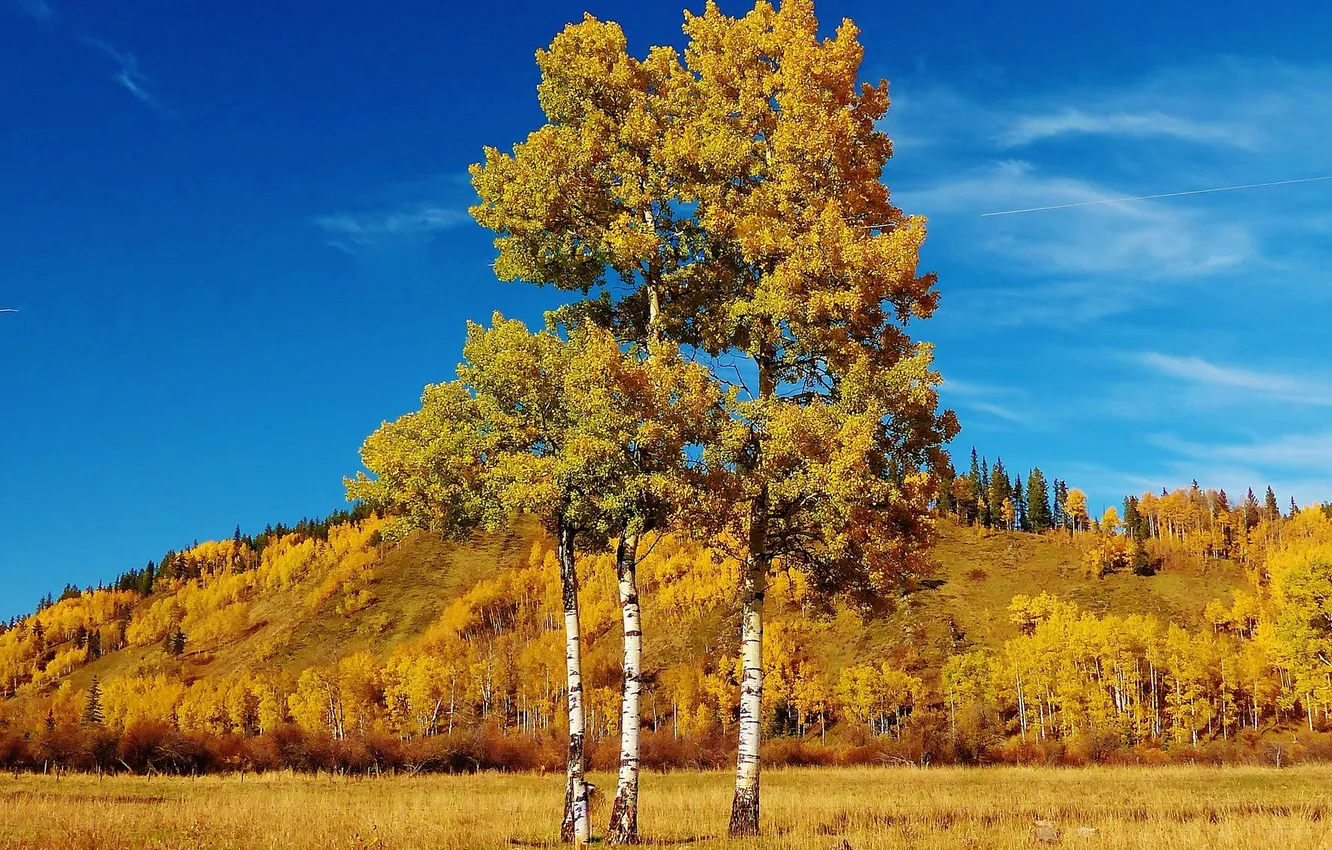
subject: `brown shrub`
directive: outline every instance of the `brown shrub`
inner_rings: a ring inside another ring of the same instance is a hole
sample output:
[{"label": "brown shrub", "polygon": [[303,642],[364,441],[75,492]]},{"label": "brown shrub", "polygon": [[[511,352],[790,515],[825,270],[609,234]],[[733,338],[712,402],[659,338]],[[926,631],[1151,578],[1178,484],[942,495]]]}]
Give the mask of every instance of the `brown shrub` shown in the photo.
[{"label": "brown shrub", "polygon": [[764,763],[774,766],[830,766],[839,763],[839,752],[834,748],[800,739],[778,738],[763,743],[761,753]]},{"label": "brown shrub", "polygon": [[0,770],[13,771],[32,769],[34,758],[28,744],[22,736],[14,733],[7,733],[0,736]]},{"label": "brown shrub", "polygon": [[642,734],[640,760],[644,768],[662,771],[677,769],[690,769],[697,770],[722,768],[734,762],[735,748],[723,735],[715,734],[696,739],[675,738],[670,732],[664,731],[653,732],[647,731]]}]

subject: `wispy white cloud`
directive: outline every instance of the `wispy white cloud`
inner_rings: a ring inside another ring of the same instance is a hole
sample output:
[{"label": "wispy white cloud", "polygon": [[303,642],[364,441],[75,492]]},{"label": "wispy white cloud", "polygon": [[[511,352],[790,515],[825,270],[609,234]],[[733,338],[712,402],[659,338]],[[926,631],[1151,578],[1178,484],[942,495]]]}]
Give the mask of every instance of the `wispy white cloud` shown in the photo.
[{"label": "wispy white cloud", "polygon": [[[1327,173],[1325,138],[1332,132],[1332,100],[1319,93],[1332,89],[1332,66],[1292,66],[1269,62],[1220,60],[1195,67],[1155,72],[1121,86],[1095,89],[1072,87],[1018,95],[1001,88],[974,94],[908,80],[898,86],[886,127],[901,149],[886,175],[897,203],[909,212],[926,214],[934,225],[926,251],[943,250],[951,267],[967,266],[992,278],[987,286],[952,292],[951,308],[986,324],[1084,324],[1196,293],[1214,296],[1266,274],[1277,286],[1297,288],[1318,277],[1327,262],[1299,236],[1327,233],[1327,204],[1332,182],[1127,202],[1117,199],[1308,177]],[[1022,216],[980,218],[988,211],[1090,203],[1096,206]]]},{"label": "wispy white cloud", "polygon": [[43,0],[20,0],[19,5],[22,10],[31,17],[39,21],[46,22],[55,19],[57,16],[56,10],[48,3]]},{"label": "wispy white cloud", "polygon": [[[1019,446],[1041,442],[1040,464],[1107,500],[1121,493],[1200,483],[1237,492],[1272,485],[1283,501],[1293,495],[1302,502],[1332,498],[1332,436],[1322,415],[1332,406],[1332,384],[1323,350],[1306,342],[1317,338],[1317,320],[1332,308],[1327,279],[1332,181],[1123,202],[1126,198],[1328,175],[1326,139],[1332,130],[1332,63],[1296,65],[1254,59],[1217,59],[1097,86],[1059,84],[1019,92],[1000,76],[972,80],[965,91],[918,77],[898,78],[886,128],[899,150],[885,175],[898,205],[931,221],[922,261],[941,275],[943,338],[1014,342],[985,364],[985,374],[1023,374],[1027,396],[1004,397],[966,386],[942,389],[968,426],[1004,432],[1000,439]],[[1099,205],[1019,216],[981,218],[984,212],[1094,202]],[[1015,335],[1006,327],[1019,324],[1056,328]],[[1040,410],[1030,426],[1005,416]],[[1049,440],[1027,434],[1038,426],[1050,431]]]},{"label": "wispy white cloud", "polygon": [[[952,222],[972,232],[988,266],[999,262],[1015,272],[1063,279],[1113,275],[1148,281],[1195,277],[1234,267],[1255,257],[1253,237],[1243,226],[1215,221],[1205,213],[1179,205],[1138,202],[1084,208],[1048,217],[1035,227],[1028,221],[989,220]],[[1044,172],[1025,160],[1006,160],[924,191],[901,193],[902,200],[931,214],[960,214],[974,220],[976,210],[1109,200],[1123,195],[1097,182]]]},{"label": "wispy white cloud", "polygon": [[118,66],[118,70],[112,78],[142,103],[160,112],[166,112],[165,107],[148,88],[151,84],[151,80],[139,70],[137,58],[132,54],[121,51],[105,40],[90,37],[83,39],[87,45],[114,62]]},{"label": "wispy white cloud", "polygon": [[895,85],[887,127],[900,146],[975,150],[987,146],[1004,149],[1046,140],[1076,141],[1090,136],[1135,145],[1135,154],[1162,140],[1182,141],[1199,148],[1216,148],[1218,154],[1270,153],[1320,150],[1332,107],[1325,93],[1332,83],[1332,66],[1299,65],[1270,60],[1227,58],[1192,65],[1158,69],[1116,85],[1055,87],[1042,91],[1013,92],[1006,88],[990,86],[981,94],[970,94],[934,81],[909,78]]},{"label": "wispy white cloud", "polygon": [[414,241],[451,228],[470,220],[466,211],[424,202],[394,208],[360,213],[343,213],[321,216],[315,219],[315,223],[326,235],[328,244],[353,255],[393,242]]},{"label": "wispy white cloud", "polygon": [[942,386],[943,391],[950,394],[971,397],[1001,395],[1011,395],[1021,392],[1013,388],[992,386],[954,378],[947,378]]},{"label": "wispy white cloud", "polygon": [[1196,121],[1157,111],[1129,112],[1089,113],[1077,108],[1066,108],[1055,113],[1022,115],[1012,119],[1010,126],[999,133],[1000,145],[1011,147],[1027,145],[1037,141],[1072,135],[1097,135],[1144,138],[1149,137],[1168,137],[1198,143],[1227,145],[1251,150],[1258,145],[1257,134],[1243,126]]},{"label": "wispy white cloud", "polygon": [[1238,403],[1252,403],[1255,398],[1263,398],[1301,405],[1332,406],[1332,383],[1283,373],[1218,365],[1196,356],[1181,357],[1152,352],[1143,355],[1138,359],[1148,368],[1161,375],[1203,387],[1232,391],[1229,398]]},{"label": "wispy white cloud", "polygon": [[980,401],[971,401],[966,406],[972,410],[986,413],[1015,424],[1029,425],[1033,423],[1033,418],[1026,413],[1014,410],[1009,407],[992,402]]},{"label": "wispy white cloud", "polygon": [[1260,439],[1239,443],[1207,443],[1177,439],[1169,436],[1161,436],[1153,439],[1158,445],[1199,460],[1241,463],[1253,466],[1269,466],[1284,470],[1291,469],[1307,472],[1332,473],[1332,431],[1319,433],[1281,435],[1270,439]]},{"label": "wispy white cloud", "polygon": [[[86,47],[114,63],[117,69],[111,78],[141,103],[159,112],[169,115],[169,111],[151,91],[152,81],[139,68],[137,59],[133,54],[120,50],[104,39],[82,34],[76,38]],[[52,5],[44,0],[18,0],[19,8],[30,17],[43,24],[57,25],[60,16]],[[67,31],[71,38],[76,36],[67,25],[59,29]]]},{"label": "wispy white cloud", "polygon": [[1039,419],[1023,409],[1027,401],[1023,391],[1010,387],[982,384],[958,379],[946,378],[940,389],[947,403],[968,414],[979,413],[1011,423],[1030,427],[1039,424]]}]

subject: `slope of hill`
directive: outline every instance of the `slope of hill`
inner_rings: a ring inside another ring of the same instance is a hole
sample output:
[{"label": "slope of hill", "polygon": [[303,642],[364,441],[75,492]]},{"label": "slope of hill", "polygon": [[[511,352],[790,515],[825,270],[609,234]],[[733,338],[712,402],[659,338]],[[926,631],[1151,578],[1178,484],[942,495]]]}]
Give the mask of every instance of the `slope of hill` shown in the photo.
[{"label": "slope of hill", "polygon": [[[71,592],[0,634],[0,767],[114,763],[157,771],[272,766],[554,767],[562,758],[564,647],[560,584],[552,540],[531,523],[461,543],[418,532],[388,543],[394,524],[372,517],[294,532],[206,543],[167,557],[155,574],[127,574],[114,590]],[[1265,565],[1199,557],[1164,540],[1151,541],[1165,566],[1153,576],[1119,570],[1094,579],[1087,554],[1122,544],[1123,537],[1098,531],[1033,534],[982,529],[939,519],[935,573],[872,612],[814,598],[801,575],[778,571],[769,585],[763,710],[771,742],[796,760],[892,756],[920,760],[1050,757],[1131,747],[1189,752],[1203,744],[1254,749],[1266,731],[1327,727],[1332,700],[1317,634],[1291,627],[1307,621],[1301,591],[1332,554],[1332,516],[1310,509],[1257,529],[1247,552],[1264,552]],[[645,627],[645,758],[649,764],[721,764],[733,745],[739,628],[736,566],[687,541],[666,537],[651,544],[639,568]],[[611,555],[581,556],[584,692],[593,757],[613,762],[619,722],[621,627]]]},{"label": "slope of hill", "polygon": [[[487,676],[509,676],[503,722],[547,726],[558,721],[559,652],[544,635],[558,626],[544,600],[556,587],[548,537],[531,525],[461,543],[417,533],[394,545],[377,543],[377,519],[358,526],[335,528],[329,543],[293,535],[271,545],[254,568],[235,573],[233,543],[207,544],[182,555],[199,577],[159,579],[157,593],[113,607],[101,623],[89,596],[60,602],[34,618],[41,646],[23,646],[26,623],[0,638],[0,663],[10,684],[7,714],[14,719],[48,710],[48,702],[73,717],[96,677],[118,722],[140,715],[121,692],[125,681],[175,683],[196,690],[224,690],[239,681],[274,689],[277,703],[292,704],[307,670],[332,670],[359,654],[387,666],[397,657],[468,655],[472,667],[487,657]],[[1206,603],[1245,586],[1244,572],[1232,562],[1189,559],[1154,577],[1122,573],[1092,580],[1080,563],[1085,544],[1066,535],[982,531],[941,520],[937,576],[878,617],[818,605],[801,595],[798,576],[775,582],[772,638],[777,653],[797,651],[830,680],[854,664],[886,662],[912,673],[938,699],[938,670],[949,656],[975,648],[996,652],[1019,632],[1005,610],[1016,594],[1049,592],[1096,614],[1152,614],[1164,621],[1198,626]],[[687,546],[665,546],[645,564],[646,649],[653,709],[676,716],[683,701],[715,708],[724,727],[729,660],[738,643],[732,570]],[[586,558],[584,613],[591,699],[609,733],[617,697],[619,636],[611,565],[603,558]],[[494,681],[454,692],[452,702],[492,702]],[[379,673],[379,701],[389,711],[388,673]],[[532,672],[541,672],[541,695],[528,692]],[[285,704],[275,714],[259,727],[290,717]],[[235,720],[213,724],[222,729],[246,725]],[[170,637],[181,631],[183,647],[172,647]],[[100,653],[86,646],[97,631]],[[478,710],[487,717],[496,709],[487,703]],[[697,721],[700,733],[715,724]]]},{"label": "slope of hill", "polygon": [[[481,581],[524,563],[533,545],[542,538],[539,528],[523,526],[501,534],[480,535],[469,542],[444,541],[426,534],[416,534],[396,545],[378,544],[368,547],[370,569],[363,604],[348,606],[345,594],[320,592],[335,577],[336,565],[324,564],[293,584],[259,589],[249,601],[243,626],[232,633],[201,639],[186,631],[186,649],[174,657],[163,641],[114,649],[52,681],[50,690],[64,685],[85,692],[95,677],[104,684],[121,677],[168,674],[183,681],[218,680],[257,674],[284,674],[295,677],[308,668],[335,666],[342,659],[364,651],[386,660],[396,648],[418,641],[447,608]],[[177,586],[137,601],[127,616],[132,621],[181,593]],[[211,579],[202,576],[190,585],[207,585]],[[47,652],[59,652],[65,643],[51,645]]]}]

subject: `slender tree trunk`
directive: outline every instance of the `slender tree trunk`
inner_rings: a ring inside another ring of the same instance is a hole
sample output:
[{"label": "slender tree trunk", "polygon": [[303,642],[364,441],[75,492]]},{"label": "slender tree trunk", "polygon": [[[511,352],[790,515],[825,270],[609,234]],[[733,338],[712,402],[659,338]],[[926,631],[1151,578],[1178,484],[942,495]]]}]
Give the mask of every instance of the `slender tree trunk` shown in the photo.
[{"label": "slender tree trunk", "polygon": [[589,789],[585,779],[585,761],[584,746],[585,730],[581,670],[581,635],[578,600],[578,580],[575,566],[574,547],[575,531],[561,519],[557,526],[557,555],[560,566],[566,629],[566,657],[569,733],[565,811],[561,834],[562,840],[574,842],[577,847],[586,847],[590,837],[588,802]]},{"label": "slender tree trunk", "polygon": [[1017,695],[1019,719],[1022,739],[1025,744],[1027,740],[1027,709],[1025,701],[1025,693],[1022,684],[1020,669],[1016,674]]},{"label": "slender tree trunk", "polygon": [[763,483],[752,508],[748,563],[744,578],[742,619],[742,674],[739,713],[739,734],[736,785],[729,830],[731,838],[759,835],[760,797],[760,759],[763,671],[762,649],[763,629],[763,606],[769,562],[766,550],[767,486]]},{"label": "slender tree trunk", "polygon": [[[737,774],[729,831],[731,837],[758,836],[760,823],[760,758],[763,672],[762,651],[763,627],[763,606],[771,557],[768,547],[769,488],[762,477],[750,508],[746,568],[743,580],[741,649],[742,658],[738,732]],[[772,369],[773,352],[765,347],[757,358],[759,400],[769,400],[775,395],[776,385]],[[758,442],[753,470],[763,476],[763,444]]]},{"label": "slender tree trunk", "polygon": [[[622,715],[621,720],[621,752],[616,794],[607,839],[612,844],[632,843],[638,840],[638,805],[642,678],[642,624],[637,582],[638,533],[626,533],[622,535],[617,548],[616,566],[624,635]],[[655,345],[661,341],[659,321],[660,309],[660,268],[656,262],[649,264],[646,275],[649,300],[648,332],[649,358],[655,357]],[[654,217],[650,209],[643,213],[648,226],[654,226]]]},{"label": "slender tree trunk", "polygon": [[638,837],[638,807],[642,674],[642,628],[636,574],[639,537],[635,534],[625,534],[620,540],[617,551],[617,572],[624,633],[623,687],[621,727],[621,753],[616,795],[606,840],[611,844],[634,843]]}]

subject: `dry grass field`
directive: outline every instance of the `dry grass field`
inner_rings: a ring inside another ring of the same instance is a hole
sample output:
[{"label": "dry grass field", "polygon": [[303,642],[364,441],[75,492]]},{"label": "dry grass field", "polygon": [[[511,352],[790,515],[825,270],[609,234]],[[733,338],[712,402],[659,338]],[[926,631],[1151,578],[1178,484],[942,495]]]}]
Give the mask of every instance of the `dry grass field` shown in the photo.
[{"label": "dry grass field", "polygon": [[[729,774],[683,773],[644,776],[642,830],[647,844],[717,850],[724,848],[831,848],[845,840],[856,850],[1034,847],[1033,823],[1046,817],[1059,827],[1062,846],[1093,848],[1332,848],[1332,766],[1304,766],[1286,769],[1169,767],[1156,768],[794,769],[765,773],[764,837],[754,842],[723,841],[729,802]],[[190,779],[151,778],[27,777],[0,779],[0,847],[38,850],[260,848],[439,850],[551,846],[563,792],[559,776],[491,775],[364,780],[280,775]],[[602,801],[593,823],[604,824],[607,805]],[[611,776],[593,777],[604,788],[611,786]]]}]

